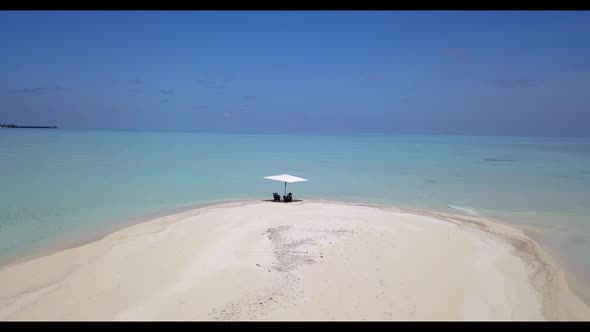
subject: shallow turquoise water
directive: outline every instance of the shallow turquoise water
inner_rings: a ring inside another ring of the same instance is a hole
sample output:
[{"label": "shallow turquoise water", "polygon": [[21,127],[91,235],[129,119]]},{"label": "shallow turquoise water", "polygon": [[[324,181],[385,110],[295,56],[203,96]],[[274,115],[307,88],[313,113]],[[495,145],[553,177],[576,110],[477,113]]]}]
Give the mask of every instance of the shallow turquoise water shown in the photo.
[{"label": "shallow turquoise water", "polygon": [[569,138],[362,135],[339,136],[305,135],[230,135],[183,132],[48,130],[0,129],[0,257],[12,254],[69,232],[75,233],[122,219],[184,205],[222,200],[270,198],[273,191],[282,192],[283,184],[263,179],[264,176],[286,173],[308,178],[309,182],[289,185],[288,189],[297,198],[320,198],[391,205],[488,216],[509,222],[538,226],[542,232],[535,236],[569,267],[573,267],[585,280],[590,281],[590,260],[586,256],[590,246],[590,139]]}]

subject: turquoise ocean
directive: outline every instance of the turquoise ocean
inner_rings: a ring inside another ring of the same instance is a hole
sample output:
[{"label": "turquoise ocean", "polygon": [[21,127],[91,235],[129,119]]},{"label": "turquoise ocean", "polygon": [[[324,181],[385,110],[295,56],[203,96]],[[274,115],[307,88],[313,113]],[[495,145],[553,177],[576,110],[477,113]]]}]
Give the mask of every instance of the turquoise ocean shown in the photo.
[{"label": "turquoise ocean", "polygon": [[4,264],[25,253],[83,238],[88,234],[108,230],[127,221],[183,207],[225,201],[272,198],[272,192],[283,192],[283,183],[263,179],[264,176],[286,173],[307,178],[310,182],[290,184],[287,189],[300,199],[323,199],[377,204],[482,216],[517,225],[532,226],[535,230],[531,235],[578,280],[580,290],[590,283],[590,138],[376,135],[243,135],[164,131],[0,129],[0,263]]}]

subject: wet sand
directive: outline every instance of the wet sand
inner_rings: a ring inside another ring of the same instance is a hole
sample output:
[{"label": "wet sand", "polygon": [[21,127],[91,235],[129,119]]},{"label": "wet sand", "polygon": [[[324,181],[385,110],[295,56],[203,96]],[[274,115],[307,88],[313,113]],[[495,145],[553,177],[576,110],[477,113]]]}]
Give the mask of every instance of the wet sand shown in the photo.
[{"label": "wet sand", "polygon": [[5,267],[0,270],[0,319],[5,320],[589,320],[589,308],[572,294],[559,267],[529,238],[518,229],[480,218],[422,211],[405,211],[393,208],[320,201],[305,201],[286,204],[261,201],[251,201],[213,205],[162,217],[117,231],[97,241]]}]

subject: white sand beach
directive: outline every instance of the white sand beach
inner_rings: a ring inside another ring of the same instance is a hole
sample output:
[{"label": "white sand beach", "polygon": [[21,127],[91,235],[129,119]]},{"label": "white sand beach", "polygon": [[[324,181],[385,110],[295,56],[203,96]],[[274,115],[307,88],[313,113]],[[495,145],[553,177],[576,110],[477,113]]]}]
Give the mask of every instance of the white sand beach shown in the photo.
[{"label": "white sand beach", "polygon": [[590,309],[569,291],[563,273],[541,249],[518,229],[479,218],[406,211],[391,208],[317,201],[282,203],[251,201],[210,206],[159,218],[120,230],[92,243],[0,268],[0,320],[458,320],[590,320]]}]

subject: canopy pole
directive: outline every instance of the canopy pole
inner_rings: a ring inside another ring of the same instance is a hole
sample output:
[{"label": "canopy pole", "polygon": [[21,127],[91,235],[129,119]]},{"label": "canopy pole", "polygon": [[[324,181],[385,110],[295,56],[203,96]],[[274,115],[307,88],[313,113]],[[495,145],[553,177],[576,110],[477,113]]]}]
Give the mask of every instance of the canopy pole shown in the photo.
[{"label": "canopy pole", "polygon": [[284,196],[286,196],[286,188],[287,182],[285,182],[284,189]]}]

